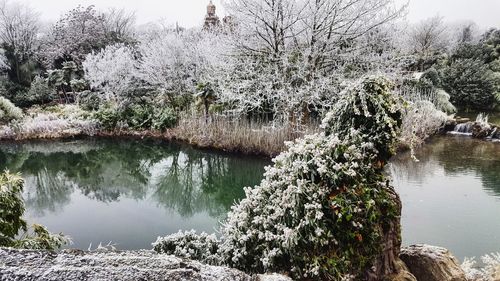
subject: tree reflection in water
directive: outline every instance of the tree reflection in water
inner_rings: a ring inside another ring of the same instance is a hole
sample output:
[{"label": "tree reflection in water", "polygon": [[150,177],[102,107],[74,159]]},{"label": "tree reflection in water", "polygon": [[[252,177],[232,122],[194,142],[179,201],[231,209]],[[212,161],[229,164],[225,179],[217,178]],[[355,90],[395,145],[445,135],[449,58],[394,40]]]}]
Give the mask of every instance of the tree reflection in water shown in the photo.
[{"label": "tree reflection in water", "polygon": [[430,143],[425,145],[417,151],[416,155],[419,162],[411,161],[408,153],[401,154],[391,160],[392,164],[390,170],[392,175],[397,178],[403,178],[409,181],[421,183],[431,174],[437,172],[442,167],[447,175],[454,176],[458,176],[466,174],[472,174],[481,179],[483,187],[490,195],[500,197],[500,143],[489,142],[461,136],[447,136],[434,138]]},{"label": "tree reflection in water", "polygon": [[235,200],[240,200],[244,195],[243,186],[252,186],[261,181],[264,166],[270,162],[260,158],[229,156],[224,154],[202,151],[178,144],[155,141],[113,140],[95,140],[91,139],[65,142],[0,143],[0,169],[8,169],[13,172],[21,172],[26,181],[25,196],[27,207],[42,215],[46,212],[59,212],[70,202],[72,193],[78,191],[90,199],[109,203],[118,201],[122,198],[129,198],[137,200],[151,200],[160,206],[174,210],[184,217],[189,217],[200,212],[206,212],[215,217],[223,216]]}]

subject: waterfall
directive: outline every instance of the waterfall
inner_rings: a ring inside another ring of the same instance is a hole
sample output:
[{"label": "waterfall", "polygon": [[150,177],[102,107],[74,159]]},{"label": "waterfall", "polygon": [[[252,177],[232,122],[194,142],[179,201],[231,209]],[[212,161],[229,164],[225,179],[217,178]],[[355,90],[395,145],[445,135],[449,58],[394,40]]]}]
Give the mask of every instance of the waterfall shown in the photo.
[{"label": "waterfall", "polygon": [[448,132],[452,134],[467,135],[472,135],[472,128],[473,124],[472,122],[469,122],[465,123],[457,124],[452,132]]}]

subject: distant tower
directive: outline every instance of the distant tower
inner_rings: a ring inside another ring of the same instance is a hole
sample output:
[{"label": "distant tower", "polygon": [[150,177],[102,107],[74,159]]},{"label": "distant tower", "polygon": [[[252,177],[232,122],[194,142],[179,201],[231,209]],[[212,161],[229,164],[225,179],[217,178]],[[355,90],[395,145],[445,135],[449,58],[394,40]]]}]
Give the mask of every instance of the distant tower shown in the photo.
[{"label": "distant tower", "polygon": [[213,27],[218,26],[220,23],[219,17],[216,14],[216,7],[212,2],[212,0],[210,0],[210,1],[207,7],[207,14],[205,17],[204,29],[209,29]]}]

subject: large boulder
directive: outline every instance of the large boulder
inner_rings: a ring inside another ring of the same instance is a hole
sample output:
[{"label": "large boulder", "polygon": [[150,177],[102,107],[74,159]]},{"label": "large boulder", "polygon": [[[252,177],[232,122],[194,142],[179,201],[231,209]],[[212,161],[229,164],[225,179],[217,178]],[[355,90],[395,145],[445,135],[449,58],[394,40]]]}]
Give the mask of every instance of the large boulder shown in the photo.
[{"label": "large boulder", "polygon": [[400,257],[405,263],[409,269],[410,272],[420,281],[467,281],[465,273],[457,260],[447,249],[439,247],[426,245],[412,245],[401,250]]},{"label": "large boulder", "polygon": [[33,280],[41,281],[50,280],[78,281],[83,280],[139,280],[200,281],[214,281],[218,280],[237,281],[291,281],[288,277],[280,275],[269,275],[251,276],[237,270],[226,267],[210,266],[197,262],[166,255],[158,254],[152,251],[136,251],[120,252],[116,251],[94,252],[86,252],[78,250],[65,250],[59,253],[44,251],[21,250],[6,248],[0,248],[0,280],[22,280],[26,281]]}]

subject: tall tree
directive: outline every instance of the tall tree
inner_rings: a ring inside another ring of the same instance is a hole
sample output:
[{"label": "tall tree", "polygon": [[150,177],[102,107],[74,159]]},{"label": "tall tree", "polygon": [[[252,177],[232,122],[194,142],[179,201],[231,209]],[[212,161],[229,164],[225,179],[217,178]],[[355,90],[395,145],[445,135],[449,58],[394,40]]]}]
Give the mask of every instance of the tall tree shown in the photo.
[{"label": "tall tree", "polygon": [[5,51],[5,54],[9,68],[9,76],[12,81],[26,86],[30,85],[34,70],[33,61],[35,51],[37,47],[37,35],[39,31],[39,15],[27,6],[14,2],[10,2],[3,0],[0,3],[0,38],[2,46]]},{"label": "tall tree", "polygon": [[133,41],[134,34],[135,30],[136,17],[134,12],[127,12],[125,9],[111,8],[103,14],[104,20],[104,31],[107,35],[110,41],[112,41],[125,43]]},{"label": "tall tree", "polygon": [[418,70],[423,71],[435,64],[440,54],[444,53],[449,45],[449,40],[450,38],[448,28],[443,22],[443,18],[439,16],[436,16],[420,22],[410,31],[408,43],[412,52],[417,56],[418,60],[416,67]]},{"label": "tall tree", "polygon": [[107,45],[109,40],[106,35],[105,23],[105,19],[104,15],[96,10],[94,6],[85,7],[80,6],[68,12],[53,26],[51,31],[48,35],[43,46],[43,55],[46,63],[49,68],[60,68],[63,62],[72,61],[80,65],[87,55],[95,50],[99,50]]},{"label": "tall tree", "polygon": [[352,51],[370,47],[362,37],[381,29],[386,24],[400,16],[405,6],[397,7],[392,0],[231,0],[227,8],[236,23],[234,40],[231,44],[236,47],[229,58],[231,70],[227,78],[230,82],[222,81],[223,86],[228,85],[219,98],[229,104],[239,104],[248,111],[256,111],[260,114],[280,115],[281,119],[301,120],[319,107],[328,107],[328,101],[332,101],[337,90],[334,86],[339,84],[334,81],[336,76],[343,76],[344,66],[349,59],[359,54]]}]

